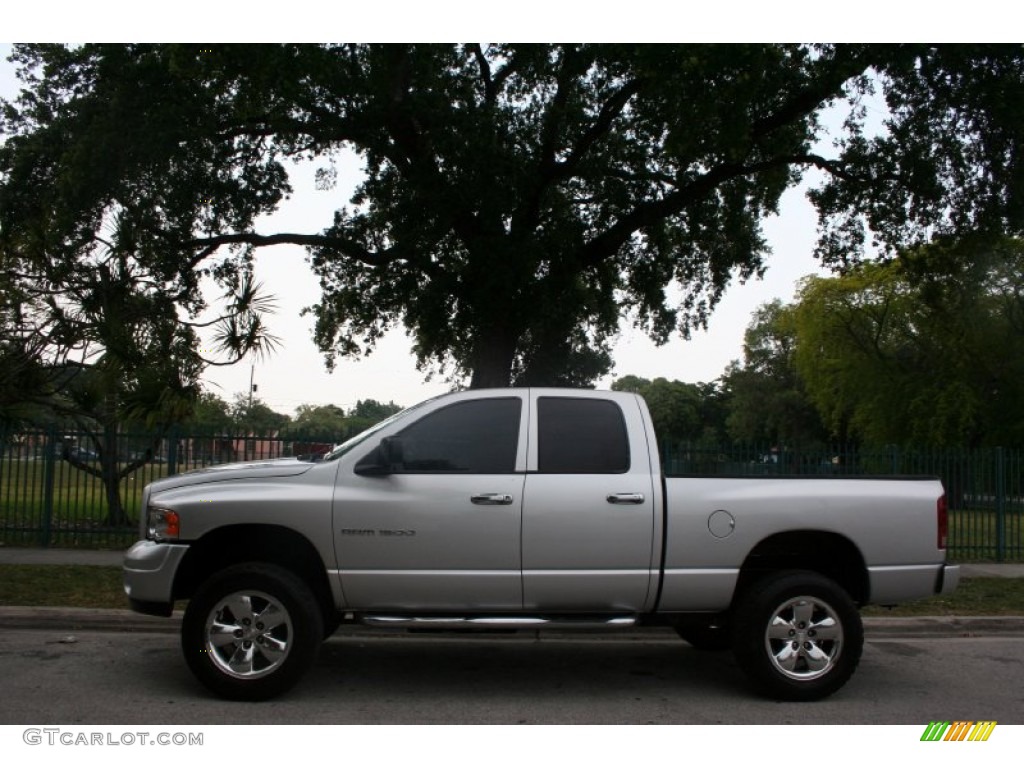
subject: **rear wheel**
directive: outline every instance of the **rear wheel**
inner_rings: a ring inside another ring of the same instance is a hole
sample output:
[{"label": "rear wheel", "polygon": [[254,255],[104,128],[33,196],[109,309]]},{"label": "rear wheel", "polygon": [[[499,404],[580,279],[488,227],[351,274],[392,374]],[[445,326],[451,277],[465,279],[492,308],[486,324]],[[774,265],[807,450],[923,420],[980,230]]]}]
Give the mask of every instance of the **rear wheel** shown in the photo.
[{"label": "rear wheel", "polygon": [[315,659],[324,634],[322,615],[316,599],[305,583],[288,570],[267,563],[243,563],[226,569],[212,576],[189,602],[182,623],[182,647],[188,667],[207,688],[225,698],[244,700],[263,700],[281,694],[296,684]]},{"label": "rear wheel", "polygon": [[835,692],[846,683],[856,669],[863,648],[863,629],[859,613],[848,594],[835,582],[814,572],[790,571],[771,575],[753,585],[739,601],[734,616],[734,650],[738,664],[759,691],[772,698],[797,701],[821,699]]}]

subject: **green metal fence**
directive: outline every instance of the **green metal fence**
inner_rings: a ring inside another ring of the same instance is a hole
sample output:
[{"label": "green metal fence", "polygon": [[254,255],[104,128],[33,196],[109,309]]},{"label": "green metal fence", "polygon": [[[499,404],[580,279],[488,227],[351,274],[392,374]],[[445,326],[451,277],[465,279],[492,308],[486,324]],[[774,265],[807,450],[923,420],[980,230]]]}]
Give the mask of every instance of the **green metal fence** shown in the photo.
[{"label": "green metal fence", "polygon": [[847,448],[712,448],[684,445],[663,445],[663,460],[666,474],[712,476],[760,476],[789,475],[825,477],[878,475],[883,476],[920,475],[940,477],[946,490],[949,509],[949,553],[951,559],[959,561],[1024,561],[1024,451],[995,448],[971,450],[949,449],[904,449],[893,446],[880,450],[858,450]]},{"label": "green metal fence", "polygon": [[[84,432],[53,428],[47,430],[0,434],[0,544],[11,546],[42,546],[120,548],[128,546],[137,536],[142,489],[155,479],[215,464],[318,453],[328,449],[335,440],[321,436],[286,439],[276,436],[171,434],[161,438],[140,434],[119,434],[116,441],[117,467],[120,471],[148,454],[152,458],[118,481],[124,519],[113,516],[102,480],[73,464],[77,463],[98,471],[102,465],[93,443]],[[808,476],[879,475],[927,475],[940,477],[946,487],[950,511],[950,557],[960,561],[1024,561],[1024,451],[996,448],[980,450],[908,450],[892,447],[877,451],[842,449],[749,448],[663,445],[662,456],[667,474],[768,476],[784,474]]]},{"label": "green metal fence", "polygon": [[144,458],[146,462],[117,481],[124,515],[119,517],[108,502],[107,488],[97,475],[104,465],[94,442],[83,432],[55,427],[47,430],[0,434],[0,544],[12,546],[127,548],[137,537],[142,490],[152,480],[211,465],[316,453],[328,450],[334,441],[322,438],[283,439],[276,436],[227,435],[181,435],[172,433],[162,437],[130,433],[116,435],[116,469],[119,474]]}]

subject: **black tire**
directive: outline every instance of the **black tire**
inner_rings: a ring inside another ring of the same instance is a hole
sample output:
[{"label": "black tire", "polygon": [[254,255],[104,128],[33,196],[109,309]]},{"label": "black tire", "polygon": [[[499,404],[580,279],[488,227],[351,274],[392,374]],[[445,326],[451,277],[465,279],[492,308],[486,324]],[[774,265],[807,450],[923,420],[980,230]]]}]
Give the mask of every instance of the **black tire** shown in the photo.
[{"label": "black tire", "polygon": [[199,681],[217,695],[228,699],[258,701],[280,695],[295,685],[315,660],[324,635],[322,612],[312,592],[295,574],[276,565],[264,563],[242,563],[218,572],[208,579],[189,602],[182,623],[182,647],[187,664]]},{"label": "black tire", "polygon": [[714,624],[700,624],[688,626],[678,626],[676,630],[680,637],[697,650],[705,652],[718,652],[730,650],[732,646],[732,634],[727,626]]},{"label": "black tire", "polygon": [[857,667],[863,649],[863,629],[859,612],[848,594],[835,582],[814,572],[788,571],[771,575],[754,584],[739,600],[734,615],[733,647],[738,664],[757,690],[770,698],[792,701],[812,701],[831,695],[847,682]]}]

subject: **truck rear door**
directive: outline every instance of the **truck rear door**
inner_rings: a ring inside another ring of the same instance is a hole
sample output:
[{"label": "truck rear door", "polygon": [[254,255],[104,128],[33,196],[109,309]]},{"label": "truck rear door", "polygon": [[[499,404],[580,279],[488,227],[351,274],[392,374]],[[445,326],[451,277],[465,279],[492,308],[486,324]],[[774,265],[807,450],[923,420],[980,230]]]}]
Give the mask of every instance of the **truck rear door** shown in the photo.
[{"label": "truck rear door", "polygon": [[531,423],[523,506],[522,560],[524,609],[547,611],[638,612],[649,608],[655,588],[656,503],[659,499],[639,401],[632,395],[548,390],[531,390]]}]

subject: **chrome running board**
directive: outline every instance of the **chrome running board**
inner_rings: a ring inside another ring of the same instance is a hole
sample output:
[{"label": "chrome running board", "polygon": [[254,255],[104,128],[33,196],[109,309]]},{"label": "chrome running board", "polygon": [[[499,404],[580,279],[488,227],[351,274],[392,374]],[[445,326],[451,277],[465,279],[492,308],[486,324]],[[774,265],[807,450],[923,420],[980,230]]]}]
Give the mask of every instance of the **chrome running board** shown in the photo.
[{"label": "chrome running board", "polygon": [[369,614],[358,617],[359,622],[369,626],[419,629],[452,630],[465,629],[601,629],[636,626],[636,616],[594,617],[585,616],[573,617],[497,616],[478,616],[470,617],[448,616],[411,616]]}]

